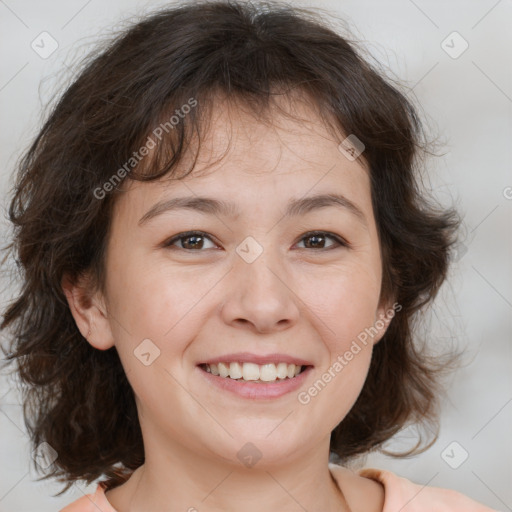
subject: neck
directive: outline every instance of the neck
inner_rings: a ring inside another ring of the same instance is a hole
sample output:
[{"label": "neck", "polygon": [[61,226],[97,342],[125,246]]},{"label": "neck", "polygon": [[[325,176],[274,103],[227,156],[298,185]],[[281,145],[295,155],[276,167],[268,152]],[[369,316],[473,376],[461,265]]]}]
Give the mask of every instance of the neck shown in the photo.
[{"label": "neck", "polygon": [[344,496],[330,472],[328,466],[328,438],[324,447],[297,459],[290,460],[285,464],[265,464],[263,458],[250,468],[231,460],[200,456],[182,446],[179,454],[174,452],[172,456],[161,450],[148,450],[144,464],[135,471],[126,483],[106,493],[107,499],[116,510],[125,512],[170,511],[194,511],[223,512],[231,510],[243,510],[247,512],[259,512],[263,510],[279,510],[283,512],[295,512],[299,510],[320,510],[342,512],[350,512]]}]

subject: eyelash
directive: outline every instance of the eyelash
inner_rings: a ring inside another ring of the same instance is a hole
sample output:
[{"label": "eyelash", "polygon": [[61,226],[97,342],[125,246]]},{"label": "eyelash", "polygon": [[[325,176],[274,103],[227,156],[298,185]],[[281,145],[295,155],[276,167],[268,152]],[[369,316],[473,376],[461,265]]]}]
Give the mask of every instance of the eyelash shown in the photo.
[{"label": "eyelash", "polygon": [[[206,238],[215,243],[210,236],[208,236],[205,232],[199,231],[188,231],[177,234],[162,244],[164,247],[169,248],[173,246],[174,242],[194,236],[199,236],[203,238]],[[345,240],[339,236],[326,231],[320,231],[311,231],[304,234],[299,241],[315,236],[321,235],[334,240],[338,245],[338,247],[350,247],[350,244]],[[331,247],[316,249],[310,249],[318,252],[327,251],[337,248],[336,246],[329,246]],[[178,250],[189,252],[204,252],[204,250],[198,249],[200,250],[186,249],[177,247]]]}]

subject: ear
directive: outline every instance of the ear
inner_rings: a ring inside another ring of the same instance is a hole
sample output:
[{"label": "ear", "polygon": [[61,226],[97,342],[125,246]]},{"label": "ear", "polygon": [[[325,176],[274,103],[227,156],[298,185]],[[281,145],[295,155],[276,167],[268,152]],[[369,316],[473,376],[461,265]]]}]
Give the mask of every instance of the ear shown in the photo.
[{"label": "ear", "polygon": [[397,302],[393,302],[393,298],[381,304],[378,308],[375,317],[374,328],[378,331],[372,339],[374,345],[378,343],[382,338],[387,330],[391,321],[397,312],[399,312],[403,307]]},{"label": "ear", "polygon": [[86,276],[79,278],[78,283],[73,283],[67,274],[61,281],[61,286],[66,297],[72,314],[79,330],[84,338],[94,347],[100,350],[106,350],[110,348],[115,344],[104,299],[100,292],[91,292],[90,279]]}]

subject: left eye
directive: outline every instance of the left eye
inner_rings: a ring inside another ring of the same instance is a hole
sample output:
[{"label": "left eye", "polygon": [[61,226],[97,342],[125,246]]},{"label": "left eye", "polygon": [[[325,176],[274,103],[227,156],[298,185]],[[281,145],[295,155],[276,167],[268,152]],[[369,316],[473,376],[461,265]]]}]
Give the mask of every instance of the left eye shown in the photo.
[{"label": "left eye", "polygon": [[[301,238],[299,243],[305,240],[311,240],[304,248],[308,249],[325,250],[331,249],[337,246],[349,246],[346,242],[336,235],[321,231],[317,231],[307,233]],[[209,240],[214,245],[211,238],[203,232],[197,231],[178,234],[164,243],[165,247],[169,247],[174,246],[176,242],[180,242],[182,246],[177,248],[189,251],[204,249],[204,244],[205,240]],[[325,247],[325,243],[326,239],[334,240],[335,243]],[[212,248],[214,247],[206,247],[206,249]]]},{"label": "left eye", "polygon": [[[326,249],[331,249],[337,246],[347,246],[347,243],[337,236],[329,233],[320,231],[311,232],[304,235],[300,240],[312,240],[312,243],[308,244],[312,247],[307,247],[305,248]],[[330,238],[336,243],[326,247],[325,246],[325,240]],[[318,247],[323,244],[324,247]]]}]

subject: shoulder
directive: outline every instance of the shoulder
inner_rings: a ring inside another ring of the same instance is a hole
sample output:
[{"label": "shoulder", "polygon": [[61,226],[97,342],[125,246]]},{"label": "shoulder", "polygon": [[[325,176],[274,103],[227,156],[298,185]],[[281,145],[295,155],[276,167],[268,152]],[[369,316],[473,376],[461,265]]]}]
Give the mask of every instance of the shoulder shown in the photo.
[{"label": "shoulder", "polygon": [[63,508],[58,512],[97,512],[101,509],[101,512],[117,512],[110,504],[106,498],[102,484],[98,483],[95,493],[85,495]]},{"label": "shoulder", "polygon": [[59,511],[60,512],[92,512],[94,506],[88,499],[89,495],[86,495],[71,503]]},{"label": "shoulder", "polygon": [[342,492],[350,508],[354,512],[383,512],[385,493],[383,484],[377,480],[366,478],[347,468],[335,464],[329,463],[329,469]]},{"label": "shoulder", "polygon": [[397,510],[404,512],[429,512],[434,509],[438,512],[495,512],[494,510],[469,498],[463,494],[453,490],[435,487],[430,487],[416,484],[389,471],[368,468],[357,472],[360,476],[381,482],[385,490],[385,497],[382,512],[391,512]]}]

